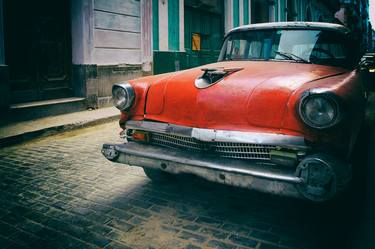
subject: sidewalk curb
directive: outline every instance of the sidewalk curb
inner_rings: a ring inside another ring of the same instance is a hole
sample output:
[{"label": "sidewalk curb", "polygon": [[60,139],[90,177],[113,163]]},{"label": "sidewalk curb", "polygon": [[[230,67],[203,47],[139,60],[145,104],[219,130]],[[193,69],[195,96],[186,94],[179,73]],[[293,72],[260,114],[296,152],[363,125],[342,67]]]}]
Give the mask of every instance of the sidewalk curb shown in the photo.
[{"label": "sidewalk curb", "polygon": [[115,116],[106,117],[93,120],[89,120],[78,122],[59,125],[40,129],[14,135],[8,137],[0,138],[0,148],[28,141],[36,138],[40,138],[65,132],[93,126],[119,120],[119,115],[113,115]]}]

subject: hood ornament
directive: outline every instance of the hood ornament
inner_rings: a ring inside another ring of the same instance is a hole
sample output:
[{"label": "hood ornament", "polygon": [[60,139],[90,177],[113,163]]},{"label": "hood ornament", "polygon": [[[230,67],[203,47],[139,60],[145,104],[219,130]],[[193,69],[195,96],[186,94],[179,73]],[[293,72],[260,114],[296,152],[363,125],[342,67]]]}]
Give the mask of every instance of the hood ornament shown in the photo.
[{"label": "hood ornament", "polygon": [[235,72],[242,70],[244,68],[228,68],[220,67],[218,68],[203,68],[201,69],[204,73],[195,80],[195,86],[198,88],[206,88],[213,85],[217,83],[225,77]]}]

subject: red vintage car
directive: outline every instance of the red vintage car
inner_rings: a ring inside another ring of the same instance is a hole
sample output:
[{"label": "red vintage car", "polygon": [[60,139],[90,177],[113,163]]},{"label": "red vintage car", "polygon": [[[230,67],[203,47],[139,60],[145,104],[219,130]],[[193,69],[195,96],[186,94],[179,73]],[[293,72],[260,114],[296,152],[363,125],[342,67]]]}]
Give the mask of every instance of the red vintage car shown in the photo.
[{"label": "red vintage car", "polygon": [[218,62],[182,71],[146,77],[115,84],[113,90],[114,105],[121,111],[120,125],[127,140],[124,144],[104,144],[102,150],[103,156],[114,162],[143,167],[147,176],[153,180],[164,180],[171,174],[189,173],[216,182],[287,196],[300,197],[314,201],[326,201],[338,194],[347,186],[351,178],[351,166],[349,161],[364,115],[365,92],[358,67],[360,53],[346,28],[342,25],[323,23],[290,22],[247,25],[233,29],[225,36]]}]

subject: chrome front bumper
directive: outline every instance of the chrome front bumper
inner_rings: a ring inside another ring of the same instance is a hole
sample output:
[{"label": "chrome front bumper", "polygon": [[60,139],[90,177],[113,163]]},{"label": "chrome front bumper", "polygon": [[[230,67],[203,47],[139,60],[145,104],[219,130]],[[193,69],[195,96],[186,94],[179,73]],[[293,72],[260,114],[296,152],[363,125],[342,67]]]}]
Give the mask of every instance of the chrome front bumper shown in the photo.
[{"label": "chrome front bumper", "polygon": [[315,201],[325,201],[330,199],[347,186],[351,176],[350,165],[333,156],[324,154],[313,154],[310,147],[305,144],[304,138],[279,134],[272,134],[248,132],[215,130],[186,127],[170,124],[145,121],[128,121],[125,126],[129,130],[136,130],[188,137],[197,141],[241,143],[277,146],[281,148],[287,148],[296,152],[303,152],[294,167],[286,167],[283,160],[278,163],[273,160],[266,161],[262,160],[243,160],[219,157],[204,151],[195,152],[184,149],[170,148],[148,143],[130,142],[123,144],[104,144],[102,150],[103,155],[111,161],[130,165],[156,169],[173,174],[189,173],[214,182],[257,190],[263,192],[286,196],[299,197]]},{"label": "chrome front bumper", "polygon": [[[330,199],[343,189],[349,181],[351,176],[348,165],[319,158],[307,158],[305,164],[303,160],[296,169],[287,169],[273,165],[258,162],[214,157],[200,153],[194,153],[133,142],[129,142],[125,144],[104,144],[102,150],[103,155],[109,160],[114,162],[126,164],[132,166],[137,166],[156,169],[173,174],[179,174],[183,173],[192,174],[213,182],[221,183],[233,186],[241,187],[278,195],[302,198],[314,201],[325,201]],[[329,189],[323,193],[317,192],[315,184],[317,178],[320,181],[329,181]],[[315,166],[318,161],[324,168],[323,170],[315,171],[308,170],[309,166]],[[315,178],[312,182],[309,178]]]},{"label": "chrome front bumper", "polygon": [[294,186],[303,182],[303,179],[295,176],[294,171],[290,170],[287,172],[283,171],[272,165],[266,165],[262,163],[250,162],[242,160],[226,159],[188,152],[133,142],[129,142],[125,144],[104,144],[102,150],[103,155],[111,161],[126,164],[132,166],[138,166],[157,169],[173,174],[177,174],[186,173],[195,175],[211,181],[239,187],[249,188],[264,192],[282,195],[298,197],[300,195]]}]

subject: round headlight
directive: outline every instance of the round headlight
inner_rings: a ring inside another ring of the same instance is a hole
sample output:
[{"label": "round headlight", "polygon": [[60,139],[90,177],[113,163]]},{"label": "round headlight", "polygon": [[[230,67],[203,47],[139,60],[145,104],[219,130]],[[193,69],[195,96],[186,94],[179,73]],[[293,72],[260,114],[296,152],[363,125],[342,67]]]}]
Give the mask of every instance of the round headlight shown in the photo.
[{"label": "round headlight", "polygon": [[322,129],[331,127],[338,123],[340,115],[339,110],[339,106],[336,100],[329,95],[323,94],[309,94],[309,95],[302,97],[299,108],[299,111],[302,121],[312,128]]},{"label": "round headlight", "polygon": [[129,109],[132,105],[134,101],[135,97],[135,95],[133,87],[128,83],[118,83],[120,84],[115,84],[112,89],[112,94],[113,102],[114,106],[120,110],[125,110]]}]

